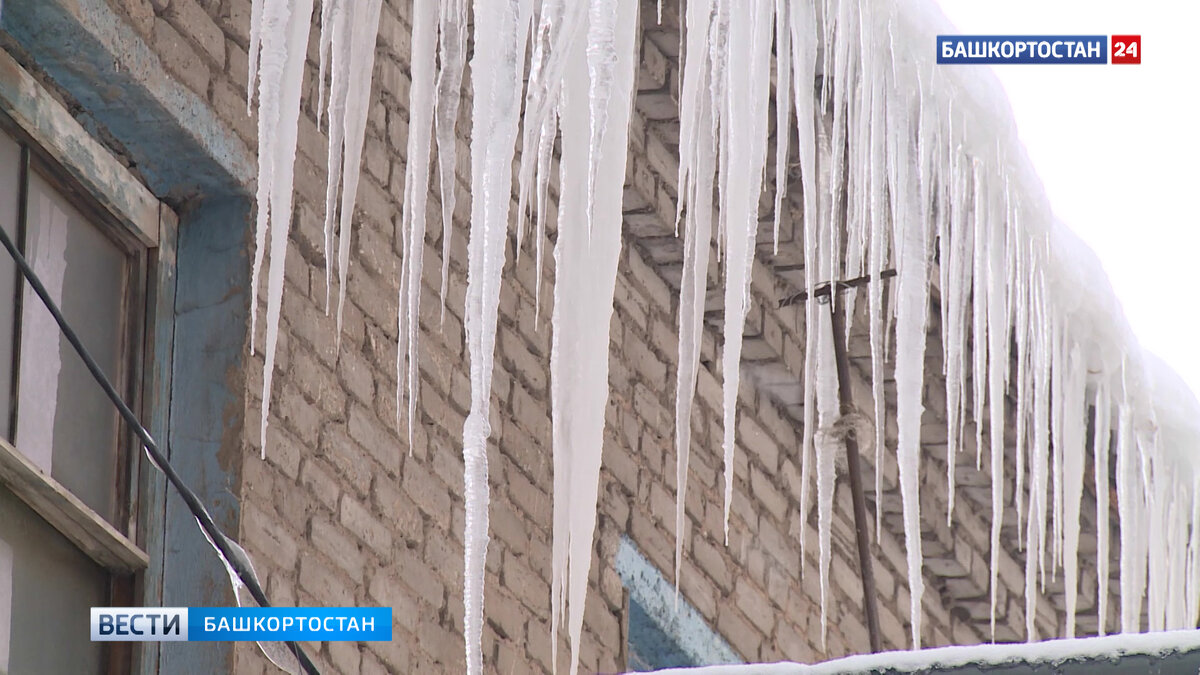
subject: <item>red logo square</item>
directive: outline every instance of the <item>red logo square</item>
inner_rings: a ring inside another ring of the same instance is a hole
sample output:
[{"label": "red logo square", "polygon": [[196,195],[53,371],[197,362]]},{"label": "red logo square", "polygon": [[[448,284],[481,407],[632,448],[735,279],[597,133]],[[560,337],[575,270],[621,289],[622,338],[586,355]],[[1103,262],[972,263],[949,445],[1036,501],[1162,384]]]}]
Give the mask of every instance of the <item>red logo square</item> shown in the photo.
[{"label": "red logo square", "polygon": [[1111,64],[1140,64],[1141,60],[1140,35],[1111,35]]}]

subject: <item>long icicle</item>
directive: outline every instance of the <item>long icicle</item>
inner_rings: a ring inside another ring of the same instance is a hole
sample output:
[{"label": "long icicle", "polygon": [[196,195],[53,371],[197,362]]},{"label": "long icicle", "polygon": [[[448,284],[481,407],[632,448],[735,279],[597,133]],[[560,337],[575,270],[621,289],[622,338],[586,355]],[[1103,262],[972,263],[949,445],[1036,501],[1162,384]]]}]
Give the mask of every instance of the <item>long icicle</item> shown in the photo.
[{"label": "long icicle", "polygon": [[415,423],[418,376],[419,309],[426,224],[426,209],[429,190],[429,169],[435,101],[435,42],[438,18],[436,0],[414,0],[413,11],[412,54],[408,146],[401,230],[405,248],[401,266],[398,319],[396,422],[399,428],[402,402],[407,398],[407,438],[410,455],[413,451],[413,431]]},{"label": "long icicle", "polygon": [[680,293],[678,360],[676,391],[676,514],[675,581],[676,603],[678,599],[683,549],[686,490],[691,441],[691,421],[698,370],[712,233],[714,179],[716,168],[715,149],[710,141],[713,123],[711,106],[700,95],[710,88],[705,47],[713,3],[697,0],[687,5],[686,23],[687,53],[695,55],[685,60],[680,107],[680,158],[678,185],[677,226],[687,208],[684,223],[684,260]]},{"label": "long icicle", "polygon": [[[677,469],[676,537],[675,585],[678,594],[680,566],[682,561],[683,529],[685,513],[685,500],[691,432],[691,412],[696,388],[707,286],[708,267],[711,254],[713,174],[715,158],[710,148],[702,146],[698,163],[701,176],[695,193],[696,201],[689,208],[685,238],[685,261],[681,289],[679,331],[679,365],[677,377],[676,431]],[[707,109],[702,111],[702,119],[707,120]]]},{"label": "long icicle", "polygon": [[[266,140],[266,162],[260,161],[255,262],[252,285],[257,295],[259,270],[263,261],[263,245],[268,227],[270,231],[270,265],[268,275],[267,305],[260,435],[260,452],[265,459],[272,385],[284,286],[285,259],[291,222],[294,165],[303,74],[313,0],[299,0],[295,5],[269,1],[264,9],[262,47],[259,138]],[[256,300],[252,305],[252,330],[257,304]]]},{"label": "long icicle", "polygon": [[835,484],[835,457],[845,451],[844,443],[838,438],[835,427],[839,417],[838,378],[833,341],[843,338],[833,333],[829,307],[825,306],[818,311],[818,322],[814,327],[818,333],[816,367],[818,420],[820,425],[815,442],[817,483],[817,497],[819,556],[818,560],[821,616],[821,649],[827,648],[828,618],[828,598],[830,586],[830,565],[832,558],[832,512]]},{"label": "long icicle", "polygon": [[790,29],[788,21],[787,0],[775,0],[775,61],[776,85],[775,94],[776,116],[775,135],[775,190],[773,236],[773,253],[778,254],[780,226],[784,210],[785,198],[789,186],[788,171],[789,147],[791,132],[790,122],[791,112],[790,86],[791,82],[791,62]]},{"label": "long icicle", "polygon": [[[897,416],[898,437],[897,454],[907,556],[912,647],[919,648],[921,644],[921,601],[924,590],[919,496],[920,430],[924,407],[922,397],[928,311],[928,233],[915,200],[915,178],[904,160],[893,158],[890,183],[900,199],[900,209],[896,217],[914,225],[900,228],[897,267],[898,275],[895,371],[898,407]],[[891,141],[907,151],[909,125],[906,112],[898,108],[889,108]]]},{"label": "long icicle", "polygon": [[1066,607],[1065,628],[1066,637],[1073,638],[1076,630],[1076,614],[1079,591],[1078,585],[1080,520],[1081,505],[1084,483],[1084,464],[1087,438],[1085,393],[1086,383],[1086,368],[1080,348],[1077,344],[1073,344],[1068,355],[1065,388],[1061,395],[1064,399],[1065,425],[1063,436],[1063,497],[1064,501],[1063,539],[1064,590]]},{"label": "long icicle", "polygon": [[468,248],[468,279],[465,318],[471,377],[471,406],[463,431],[464,474],[466,511],[464,545],[464,627],[467,670],[470,675],[482,673],[483,587],[488,536],[488,504],[489,500],[487,444],[491,432],[489,409],[500,290],[512,183],[512,155],[518,128],[526,46],[531,10],[531,0],[503,3],[474,0],[475,23],[489,28],[475,33],[475,49],[471,65],[474,81],[471,147],[473,200]]},{"label": "long icicle", "polygon": [[1095,415],[1093,445],[1093,457],[1096,501],[1097,571],[1097,606],[1098,634],[1103,637],[1107,632],[1107,621],[1109,592],[1110,544],[1110,498],[1109,467],[1111,416],[1111,408],[1107,381],[1101,380],[1098,384],[1094,401]]},{"label": "long icicle", "polygon": [[332,10],[326,5],[322,18],[322,44],[329,43],[331,73],[326,115],[329,138],[326,167],[326,187],[323,235],[325,262],[325,309],[327,317],[331,310],[332,272],[336,266],[334,256],[335,224],[337,220],[338,195],[342,182],[343,173],[342,168],[345,144],[345,123],[347,99],[352,72],[350,67],[352,40],[349,32],[355,9],[346,2],[335,0]]},{"label": "long icicle", "polygon": [[[818,227],[817,168],[815,127],[817,119],[816,103],[812,85],[815,79],[817,51],[816,29],[817,23],[812,4],[807,1],[791,4],[790,26],[793,55],[793,87],[798,133],[798,145],[803,196],[803,228],[804,284],[811,298],[816,289],[817,243],[816,231]],[[802,527],[806,527],[811,493],[811,472],[814,450],[813,443],[816,415],[815,407],[816,303],[808,301],[805,305],[805,349],[803,395],[803,439],[801,445],[801,480],[799,514]],[[801,561],[806,560],[806,537],[800,536]]]},{"label": "long icicle", "polygon": [[353,14],[349,29],[349,60],[346,75],[349,79],[345,101],[343,162],[338,247],[338,269],[339,285],[336,318],[336,344],[339,351],[342,337],[343,313],[349,275],[349,259],[354,207],[360,175],[360,167],[370,100],[371,78],[353,74],[369,73],[373,71],[376,44],[382,0],[363,0],[352,4]]},{"label": "long icicle", "polygon": [[439,0],[439,62],[436,96],[435,131],[438,159],[442,213],[442,256],[439,318],[444,321],[453,225],[453,213],[456,206],[456,172],[457,150],[456,126],[461,97],[462,76],[466,58],[467,17],[467,0]]},{"label": "long icicle", "polygon": [[[1010,367],[1009,350],[1009,315],[1007,309],[1007,276],[1005,240],[1006,222],[997,219],[993,211],[991,221],[988,225],[989,239],[987,266],[987,374],[990,421],[989,432],[991,465],[992,503],[990,566],[990,629],[994,640],[998,577],[1000,557],[1000,538],[1003,521],[1005,417],[1006,405],[1007,375]],[[1008,215],[1006,210],[1000,212],[1001,218]],[[996,204],[995,210],[1004,204]]]},{"label": "long icicle", "polygon": [[726,271],[723,366],[724,436],[724,479],[725,487],[724,518],[725,542],[728,543],[729,515],[732,498],[737,405],[743,330],[749,308],[750,278],[753,264],[758,220],[757,209],[766,157],[771,15],[771,0],[755,0],[752,7],[730,12],[726,78],[726,105],[722,112],[724,135],[720,156],[728,157],[729,166],[722,173],[722,200],[725,206],[721,212],[726,244]]},{"label": "long icicle", "polygon": [[[618,262],[622,241],[622,196],[626,164],[629,120],[634,84],[638,0],[618,0],[613,11],[611,53],[612,68],[602,74],[588,68],[591,62],[580,43],[573,44],[564,78],[562,104],[563,144],[559,231],[556,249],[556,273],[551,366],[553,436],[555,473],[552,602],[565,606],[571,647],[570,674],[578,670],[589,570],[591,565],[608,393],[609,334]],[[593,113],[590,78],[609,77],[607,98],[602,101],[608,121],[596,145],[589,142],[589,108]],[[592,158],[597,159],[594,184],[588,180]],[[551,631],[552,642],[557,644],[557,625]],[[594,218],[586,218],[586,210],[595,207]],[[592,189],[596,199],[588,206]],[[561,584],[567,580],[565,599]]]},{"label": "long icicle", "polygon": [[[319,52],[318,95],[317,120],[319,128],[322,114],[326,108],[326,73],[331,61],[331,49],[335,32],[344,31],[344,19],[346,15],[346,3],[342,0],[325,0],[322,4]],[[325,311],[329,313],[333,263],[333,237],[332,218],[326,215],[323,239],[325,263]],[[332,203],[340,180],[340,173],[332,168],[327,169],[327,194],[327,206]],[[335,127],[340,129],[340,125],[333,125],[331,116],[326,116],[327,127],[331,133]],[[335,164],[332,142],[328,158],[329,168]],[[337,146],[336,163],[340,163],[340,141]],[[344,112],[344,105],[339,109]]]}]

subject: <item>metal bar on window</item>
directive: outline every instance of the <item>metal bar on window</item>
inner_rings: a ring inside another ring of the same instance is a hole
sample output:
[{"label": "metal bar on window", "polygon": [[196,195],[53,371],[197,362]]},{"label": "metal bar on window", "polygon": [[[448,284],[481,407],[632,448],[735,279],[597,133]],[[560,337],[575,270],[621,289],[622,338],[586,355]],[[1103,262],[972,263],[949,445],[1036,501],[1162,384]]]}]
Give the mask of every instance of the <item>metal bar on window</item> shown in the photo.
[{"label": "metal bar on window", "polygon": [[[182,479],[159,449],[156,442],[121,397],[64,317],[27,261],[4,229],[0,226],[0,242],[14,260],[28,284],[39,297],[93,377],[116,407],[121,416],[140,439],[152,463],[159,468],[179,494],[197,521],[205,535],[218,551],[226,565],[234,571],[260,607],[271,606],[257,578],[248,567],[248,561],[233,548],[234,544],[215,523],[199,498]],[[288,642],[287,646],[307,673],[314,674],[320,673],[298,643]],[[24,150],[25,161],[22,165],[27,166],[28,151]]]}]

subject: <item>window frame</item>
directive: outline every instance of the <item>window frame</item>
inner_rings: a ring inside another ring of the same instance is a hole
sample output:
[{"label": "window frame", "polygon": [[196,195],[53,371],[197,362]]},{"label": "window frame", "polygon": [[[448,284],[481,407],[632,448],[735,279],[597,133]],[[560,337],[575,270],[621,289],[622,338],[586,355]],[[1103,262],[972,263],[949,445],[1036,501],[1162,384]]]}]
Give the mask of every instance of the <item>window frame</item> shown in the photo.
[{"label": "window frame", "polygon": [[[68,203],[93,227],[116,246],[125,257],[127,278],[121,304],[123,323],[120,327],[119,368],[112,383],[133,411],[141,411],[143,406],[142,384],[145,356],[145,329],[148,316],[148,248],[110,213],[101,206],[30,139],[22,138],[21,130],[0,112],[0,131],[8,134],[21,147],[20,190],[18,209],[18,249],[26,255],[29,210],[28,197],[30,182],[35,174]],[[138,483],[136,473],[136,439],[124,420],[118,417],[115,436],[116,456],[112,522],[125,534],[136,532],[136,510]],[[21,331],[27,284],[17,270],[12,373],[12,394],[9,414],[10,444],[14,444],[19,412],[20,393],[18,388],[21,366]]]},{"label": "window frame", "polygon": [[[113,440],[115,447],[115,478],[110,522],[15,448],[17,422],[19,415],[22,328],[28,284],[14,266],[16,278],[13,307],[13,342],[10,410],[0,412],[8,414],[9,438],[0,437],[0,487],[19,499],[95,564],[107,579],[106,596],[110,605],[134,605],[149,593],[139,581],[150,565],[149,555],[138,544],[140,524],[146,521],[144,510],[154,506],[143,501],[145,462],[134,432],[118,415]],[[16,246],[24,254],[28,229],[30,185],[35,175],[74,209],[123,255],[126,277],[120,305],[122,320],[119,326],[118,367],[113,385],[133,410],[146,420],[148,373],[155,371],[149,335],[158,319],[154,303],[156,246],[101,201],[102,197],[91,190],[6,111],[0,110],[0,130],[19,146]],[[123,643],[105,643],[100,655],[104,672],[131,672],[133,663],[133,646]],[[135,180],[127,173],[121,178]]]}]

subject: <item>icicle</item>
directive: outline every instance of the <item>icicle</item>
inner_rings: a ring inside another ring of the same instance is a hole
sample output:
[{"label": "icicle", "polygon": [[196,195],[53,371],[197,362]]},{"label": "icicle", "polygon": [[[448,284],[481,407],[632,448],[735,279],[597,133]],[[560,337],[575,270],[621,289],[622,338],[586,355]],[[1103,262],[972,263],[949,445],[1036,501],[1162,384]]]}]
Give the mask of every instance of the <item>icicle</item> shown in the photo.
[{"label": "icicle", "polygon": [[677,601],[682,553],[686,487],[690,451],[691,415],[694,398],[701,342],[712,234],[713,192],[716,164],[715,149],[709,141],[714,123],[711,107],[699,97],[701,92],[709,89],[706,55],[703,50],[713,4],[697,1],[686,6],[688,53],[696,56],[685,60],[681,101],[680,161],[678,182],[677,227],[686,204],[685,239],[685,255],[680,293],[679,348],[676,394],[676,442],[677,464],[675,578]]},{"label": "icicle", "polygon": [[1095,482],[1097,535],[1097,604],[1098,634],[1103,637],[1107,631],[1107,613],[1109,590],[1110,499],[1109,466],[1111,411],[1107,382],[1101,380],[1097,387],[1094,404],[1095,414],[1093,444],[1093,458]]},{"label": "icicle", "polygon": [[[629,121],[634,83],[638,3],[634,0],[619,0],[613,10],[611,45],[614,62],[605,77],[609,77],[607,98],[602,102],[607,120],[598,144],[585,144],[590,111],[595,112],[594,86],[584,87],[590,78],[599,77],[579,42],[573,45],[564,79],[562,106],[563,142],[559,235],[556,250],[556,273],[551,371],[555,479],[552,601],[556,618],[566,606],[571,647],[571,674],[578,668],[588,575],[591,563],[608,391],[609,330],[622,232],[621,198],[624,184]],[[595,190],[595,216],[590,220],[586,217],[592,186]],[[599,157],[594,176],[588,170],[594,157]],[[561,583],[567,581],[565,602]],[[551,633],[556,644],[556,626]]]},{"label": "icicle", "polygon": [[[260,428],[261,455],[265,458],[272,383],[284,282],[285,257],[291,221],[293,176],[302,80],[313,0],[299,0],[290,4],[281,0],[268,0],[262,11],[261,37],[262,53],[260,80],[259,142],[260,154],[257,200],[256,244],[252,283],[256,295],[268,229],[270,233],[271,261],[268,276],[264,371]],[[257,300],[251,303],[251,335],[255,334]]]},{"label": "icicle", "polygon": [[[922,396],[928,308],[928,230],[919,217],[919,207],[912,199],[915,179],[904,160],[893,160],[891,184],[895,193],[900,193],[901,205],[896,217],[913,225],[898,228],[898,303],[896,325],[896,379],[898,441],[897,448],[908,570],[912,648],[921,646],[921,600],[924,590],[920,520],[919,479],[921,417],[924,409]],[[890,135],[894,143],[908,143],[908,121],[902,111],[889,109]]]},{"label": "icicle", "polygon": [[463,429],[463,441],[466,514],[464,544],[464,626],[467,669],[473,675],[482,672],[483,582],[488,533],[488,483],[487,442],[490,435],[489,409],[498,309],[512,181],[512,155],[517,133],[526,46],[532,0],[504,3],[475,0],[474,22],[488,29],[476,32],[471,68],[474,80],[471,145],[473,199],[468,254],[468,279],[465,318],[471,377],[471,408]]},{"label": "icicle", "polygon": [[778,254],[779,229],[784,209],[785,196],[789,185],[787,164],[789,156],[791,102],[790,98],[791,66],[790,27],[787,20],[787,0],[775,0],[775,49],[776,79],[775,102],[776,106],[775,147],[775,189],[773,239],[773,253]]},{"label": "icicle", "polygon": [[[317,129],[320,129],[320,116],[325,108],[325,72],[329,66],[329,49],[335,34],[332,30],[335,14],[342,11],[342,0],[325,0],[320,6],[320,55],[317,73]],[[329,292],[329,254],[326,250],[325,257],[325,289]],[[325,297],[325,304],[329,306],[329,298]]]},{"label": "icicle", "polygon": [[1187,547],[1187,513],[1185,496],[1179,474],[1174,472],[1170,478],[1171,486],[1167,520],[1166,555],[1166,587],[1172,591],[1168,593],[1164,630],[1181,630],[1189,627],[1184,622],[1186,594],[1185,589],[1185,563]]},{"label": "icicle", "polygon": [[1141,510],[1140,477],[1138,473],[1132,410],[1127,400],[1122,402],[1119,412],[1117,455],[1117,482],[1120,541],[1121,632],[1127,633],[1139,631],[1143,591],[1142,580],[1138,571],[1145,560],[1139,560],[1137,534],[1144,527],[1140,520]]},{"label": "icicle", "polygon": [[680,104],[680,159],[677,186],[679,197],[677,201],[676,230],[684,216],[685,254],[680,294],[679,351],[676,390],[676,453],[677,465],[675,575],[676,603],[678,599],[684,533],[686,488],[691,440],[691,421],[700,351],[712,234],[713,194],[716,166],[715,147],[711,142],[715,122],[711,103],[702,98],[702,94],[711,91],[709,56],[706,50],[710,21],[714,8],[711,0],[696,0],[686,6],[686,53],[690,56],[683,63]]},{"label": "icicle", "polygon": [[[349,32],[354,10],[341,0],[323,10],[322,42],[328,41],[332,71],[330,87],[327,103],[328,109],[326,117],[329,135],[329,143],[327,155],[327,179],[323,228],[323,237],[325,261],[325,310],[328,317],[331,306],[332,271],[334,267],[334,240],[338,201],[338,191],[341,186],[346,127],[344,123],[349,84],[352,74],[350,69],[352,40]],[[327,9],[330,16],[324,16]]]},{"label": "icicle", "polygon": [[535,292],[535,324],[540,316],[540,300],[542,283],[545,235],[545,226],[549,217],[548,206],[548,190],[553,149],[558,129],[557,125],[559,113],[556,108],[547,118],[543,126],[541,137],[539,142],[538,175],[536,190],[537,199],[536,256],[535,264],[537,269]]},{"label": "icicle", "polygon": [[[830,171],[827,184],[828,200],[823,206],[827,214],[823,225],[828,234],[823,251],[828,257],[828,267],[825,271],[825,280],[832,282],[838,279],[843,272],[843,258],[841,244],[842,233],[847,227],[846,217],[842,210],[846,170],[844,149],[846,141],[845,111],[850,89],[849,75],[851,19],[849,13],[852,9],[852,3],[837,4],[837,27],[831,32],[832,38],[824,44],[825,54],[832,52],[832,69],[825,69],[824,97],[832,88],[833,100],[833,112],[832,137],[828,151]],[[827,109],[823,103],[822,114]]]},{"label": "icicle", "polygon": [[1147,588],[1147,625],[1149,631],[1160,631],[1166,628],[1165,618],[1168,588],[1166,574],[1166,557],[1164,549],[1167,538],[1167,522],[1170,503],[1169,494],[1169,475],[1155,466],[1152,475],[1152,487],[1149,494],[1147,534],[1150,542],[1160,542],[1165,545],[1148,547]]},{"label": "icicle", "polygon": [[1016,258],[1010,287],[1015,290],[1009,294],[1015,305],[1016,322],[1015,329],[1017,396],[1015,415],[1016,419],[1015,460],[1015,496],[1017,516],[1016,524],[1019,530],[1023,524],[1025,516],[1025,479],[1026,471],[1029,415],[1027,409],[1030,393],[1029,366],[1030,298],[1028,280],[1028,255],[1029,247],[1020,241],[1020,231],[1010,231],[1010,245],[1015,251]]},{"label": "icicle", "polygon": [[1047,310],[1044,298],[1045,287],[1039,269],[1033,273],[1034,283],[1032,299],[1035,323],[1042,328],[1034,332],[1032,343],[1032,363],[1033,433],[1030,457],[1030,491],[1029,516],[1026,527],[1026,578],[1025,582],[1026,620],[1026,638],[1032,641],[1035,637],[1035,620],[1038,595],[1036,580],[1043,577],[1044,551],[1049,463],[1048,432],[1049,365],[1048,360],[1049,333],[1045,316]]},{"label": "icicle", "polygon": [[[707,273],[711,249],[713,176],[716,160],[708,146],[701,146],[698,160],[701,180],[688,211],[688,222],[685,232],[685,257],[680,295],[679,344],[676,408],[677,494],[676,513],[676,549],[675,572],[676,594],[678,591],[682,553],[686,487],[690,449],[691,413],[695,392],[703,326],[704,307],[707,289]],[[701,120],[707,122],[707,110],[703,109]]]},{"label": "icicle", "polygon": [[554,144],[558,128],[557,104],[571,45],[581,38],[587,14],[585,3],[564,3],[558,0],[543,0],[540,7],[538,26],[535,34],[526,101],[518,192],[517,243],[516,248],[518,259],[522,248],[526,206],[533,191],[537,210],[536,253],[535,322],[540,316],[540,303],[545,224],[549,214],[547,209],[549,181]]},{"label": "icicle", "polygon": [[[818,206],[816,194],[817,172],[815,125],[817,117],[813,89],[817,50],[815,30],[817,24],[812,4],[807,2],[789,3],[792,14],[790,22],[794,69],[793,74],[796,117],[798,121],[798,145],[803,197],[804,272],[806,289],[811,298],[816,286],[817,244],[816,234]],[[805,351],[803,395],[803,437],[801,455],[800,521],[806,528],[811,488],[810,472],[812,463],[815,414],[816,302],[805,302]],[[806,538],[800,536],[801,560],[806,558]]]},{"label": "icicle", "polygon": [[617,55],[615,49],[616,7],[618,0],[588,0],[587,58],[588,67],[590,136],[587,190],[587,210],[585,214],[590,235],[595,209],[595,186],[598,168],[601,161],[601,141],[608,124],[608,104],[611,94],[613,71],[616,65]]},{"label": "icicle", "polygon": [[957,444],[955,425],[957,421],[952,410],[957,407],[957,379],[960,366],[953,362],[958,348],[951,341],[957,339],[954,326],[955,309],[952,289],[957,279],[952,280],[954,261],[952,234],[956,216],[955,189],[959,177],[956,171],[956,160],[954,116],[952,104],[947,119],[947,156],[946,160],[949,176],[942,179],[942,188],[946,195],[945,199],[939,203],[939,213],[937,241],[941,321],[941,339],[946,397],[946,427],[947,441],[946,458],[948,495],[947,506],[947,527],[952,523],[953,503],[949,497],[954,488],[956,468]]},{"label": "icicle", "polygon": [[437,80],[435,123],[442,209],[442,256],[439,318],[444,321],[453,225],[453,214],[456,204],[456,175],[457,149],[456,126],[461,96],[462,78],[466,52],[467,0],[439,0],[439,68]]},{"label": "icicle", "polygon": [[1051,332],[1052,336],[1051,369],[1051,433],[1052,437],[1051,454],[1051,481],[1052,485],[1051,506],[1052,532],[1052,556],[1053,568],[1057,568],[1062,562],[1063,529],[1064,521],[1064,472],[1065,430],[1067,422],[1064,418],[1066,381],[1069,370],[1064,333],[1063,317],[1056,314],[1053,319]]},{"label": "icicle", "polygon": [[1007,276],[1005,240],[1005,222],[993,220],[989,225],[990,238],[987,249],[987,358],[987,376],[990,420],[989,435],[991,450],[991,492],[992,504],[990,570],[990,627],[994,640],[998,574],[1000,555],[1000,539],[1004,510],[1003,500],[1004,488],[1004,436],[1007,377],[1010,365],[1009,350],[1009,319],[1007,293]]},{"label": "icicle", "polygon": [[[836,97],[841,103],[835,108],[835,147],[844,149],[836,154],[843,164],[837,190],[840,195],[838,219],[831,219],[831,223],[841,223],[834,228],[840,232],[836,240],[841,248],[833,268],[841,278],[856,278],[863,275],[866,262],[867,251],[864,225],[861,211],[865,165],[863,159],[865,130],[859,125],[862,105],[868,102],[869,92],[861,92],[855,76],[860,67],[859,58],[863,43],[861,18],[857,3],[842,3],[838,10],[845,15],[839,19],[844,37],[839,48],[840,57],[837,72]],[[845,333],[838,338],[847,343],[854,320],[858,288],[843,290],[840,303],[844,318]],[[836,139],[840,132],[841,143]],[[838,121],[838,109],[842,113]]]},{"label": "icicle", "polygon": [[871,89],[871,109],[869,117],[870,143],[869,210],[870,228],[868,269],[871,280],[868,293],[869,335],[871,359],[873,414],[875,429],[875,460],[876,540],[882,531],[883,462],[886,443],[886,402],[884,390],[885,370],[886,365],[883,346],[886,327],[883,314],[885,282],[882,276],[886,260],[888,244],[888,216],[884,202],[886,166],[884,153],[886,145],[885,110],[886,73],[872,61],[864,61],[864,67],[872,66]]},{"label": "icicle", "polygon": [[352,222],[359,178],[362,152],[370,101],[371,77],[363,75],[373,71],[376,41],[382,0],[364,0],[352,5],[353,11],[349,29],[349,59],[346,75],[350,76],[345,95],[344,138],[338,250],[339,299],[336,315],[336,344],[339,351],[342,333],[344,301],[347,289]]},{"label": "icicle", "polygon": [[[262,28],[265,0],[252,0],[251,10],[250,43],[248,53],[248,70],[246,98],[247,102],[247,116],[252,115],[252,106],[255,99],[255,86],[258,82],[258,73],[262,41]],[[281,27],[277,23],[274,27],[277,29]],[[276,8],[280,7],[277,3]]]},{"label": "icicle", "polygon": [[[679,193],[676,216],[676,232],[697,183],[703,178],[693,174],[698,168],[699,157],[696,153],[704,146],[715,152],[715,145],[712,141],[715,136],[716,118],[711,99],[703,99],[702,95],[711,93],[712,89],[710,60],[712,55],[707,51],[711,17],[715,10],[713,0],[697,0],[687,5],[686,22],[686,58],[683,63],[680,102],[679,162],[677,185]],[[707,121],[706,125],[701,122],[702,117]]]},{"label": "icicle", "polygon": [[1188,569],[1185,592],[1188,611],[1186,620],[1188,626],[1196,626],[1200,620],[1200,479],[1193,477],[1191,487],[1188,496],[1191,506],[1187,565]]},{"label": "icicle", "polygon": [[730,12],[725,108],[722,112],[722,128],[728,136],[721,146],[721,156],[730,158],[721,175],[723,209],[721,213],[727,250],[724,322],[723,380],[724,418],[724,465],[725,487],[724,520],[725,540],[728,544],[728,522],[733,489],[733,464],[736,430],[736,408],[740,378],[740,361],[743,331],[749,307],[749,290],[758,220],[757,209],[766,157],[771,16],[772,0],[756,0],[753,7]]},{"label": "icicle", "polygon": [[987,206],[990,202],[987,188],[977,170],[975,175],[974,212],[974,241],[972,302],[973,320],[972,335],[973,369],[971,375],[974,392],[974,404],[973,415],[975,427],[976,469],[982,469],[983,432],[984,420],[983,416],[987,374],[986,367],[987,354],[986,341],[987,309],[987,248],[984,244],[987,240]]},{"label": "icicle", "polygon": [[945,351],[946,367],[947,419],[947,454],[948,489],[947,522],[952,522],[955,499],[955,474],[958,455],[962,447],[966,393],[965,369],[969,364],[964,359],[967,331],[967,312],[973,280],[974,227],[966,206],[969,180],[973,191],[974,173],[966,170],[968,164],[964,158],[956,172],[956,195],[950,228],[949,262],[950,280],[949,287],[943,290],[943,295],[950,308]]},{"label": "icicle", "polygon": [[1075,622],[1078,597],[1078,553],[1081,501],[1083,492],[1087,434],[1085,398],[1086,379],[1086,368],[1080,348],[1076,343],[1070,349],[1066,364],[1067,372],[1064,382],[1064,391],[1059,394],[1063,398],[1064,421],[1062,457],[1063,475],[1063,554],[1066,637],[1074,637],[1076,628]]},{"label": "icicle", "polygon": [[[567,7],[561,0],[541,0],[535,13],[537,24],[532,37],[532,53],[527,86],[518,181],[517,242],[516,251],[519,259],[523,241],[524,225],[531,193],[535,190],[539,178],[545,177],[540,169],[544,138],[552,119],[556,117],[556,108],[559,98],[562,68],[568,51],[560,41],[574,36],[573,30],[583,15],[583,3],[572,3],[574,10],[569,21],[563,18]],[[535,199],[535,205],[541,200]]]},{"label": "icicle", "polygon": [[[324,0],[321,6],[319,52],[319,66],[317,84],[318,93],[317,116],[317,127],[319,128],[325,105],[326,85],[326,75],[330,58],[330,51],[332,40],[332,27],[334,23],[333,17],[343,9],[342,0]],[[328,307],[329,266],[329,252],[326,250],[326,287],[327,293],[326,304]]]},{"label": "icicle", "polygon": [[426,209],[429,190],[429,167],[435,102],[434,97],[435,42],[438,18],[434,0],[415,0],[413,6],[412,52],[408,144],[401,232],[405,247],[402,259],[398,317],[396,424],[400,426],[401,402],[407,397],[407,437],[410,455],[413,451],[413,429],[415,424],[418,372],[419,310],[426,224]]},{"label": "icicle", "polygon": [[831,541],[835,479],[835,457],[845,451],[844,444],[836,429],[839,418],[840,405],[838,391],[838,377],[833,341],[842,337],[833,333],[831,320],[829,315],[832,309],[827,302],[818,311],[818,322],[814,327],[818,333],[816,386],[818,414],[820,427],[815,440],[816,452],[821,625],[821,638],[822,650],[826,647],[828,620],[829,568],[832,556]]},{"label": "icicle", "polygon": [[1035,467],[1032,489],[1038,496],[1037,509],[1031,508],[1031,519],[1038,520],[1036,548],[1031,548],[1027,554],[1036,556],[1040,579],[1045,580],[1045,543],[1049,510],[1048,493],[1050,464],[1049,426],[1052,334],[1044,272],[1039,267],[1037,279],[1035,307],[1038,313],[1038,327],[1035,351],[1034,376],[1034,434],[1031,464]]}]

